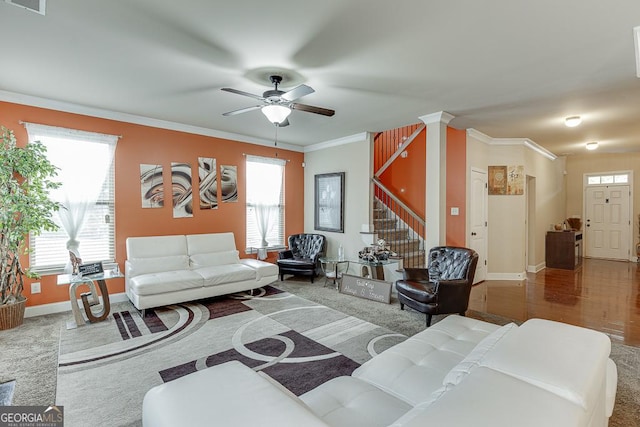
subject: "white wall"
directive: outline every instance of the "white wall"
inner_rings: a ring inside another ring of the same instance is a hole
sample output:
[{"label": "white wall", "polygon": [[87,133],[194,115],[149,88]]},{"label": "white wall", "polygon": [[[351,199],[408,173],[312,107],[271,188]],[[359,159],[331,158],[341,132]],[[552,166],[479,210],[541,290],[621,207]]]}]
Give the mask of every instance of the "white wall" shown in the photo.
[{"label": "white wall", "polygon": [[[530,235],[529,248],[534,248],[533,266],[544,266],[544,246],[545,236],[550,224],[558,222],[566,218],[565,211],[566,195],[563,172],[565,163],[564,158],[551,160],[524,145],[524,141],[512,140],[512,144],[499,144],[496,140],[481,134],[467,133],[467,169],[476,168],[487,171],[489,165],[524,165],[524,175],[535,178],[535,220],[533,236]],[[529,261],[526,256],[527,242],[527,228],[526,221],[527,197],[525,184],[525,195],[488,196],[488,279],[521,279],[525,277]]]},{"label": "white wall", "polygon": [[[363,134],[363,139],[354,142],[311,151],[305,153],[304,192],[304,232],[324,234],[327,238],[327,256],[337,256],[339,245],[343,244],[346,259],[356,259],[358,253],[364,246],[360,234],[362,224],[370,224],[370,183],[371,143],[368,135]],[[344,233],[340,233],[314,230],[314,176],[321,173],[345,172],[345,197],[344,220]]]}]

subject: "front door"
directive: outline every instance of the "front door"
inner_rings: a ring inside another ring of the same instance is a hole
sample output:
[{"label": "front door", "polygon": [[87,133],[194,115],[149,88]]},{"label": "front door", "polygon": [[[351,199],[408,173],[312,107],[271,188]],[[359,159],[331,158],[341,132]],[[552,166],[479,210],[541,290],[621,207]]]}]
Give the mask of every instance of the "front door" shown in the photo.
[{"label": "front door", "polygon": [[626,185],[605,186],[591,186],[586,188],[585,195],[585,256],[597,258],[628,260],[630,255],[629,237],[631,232],[630,215],[629,209],[630,205],[630,187]]}]

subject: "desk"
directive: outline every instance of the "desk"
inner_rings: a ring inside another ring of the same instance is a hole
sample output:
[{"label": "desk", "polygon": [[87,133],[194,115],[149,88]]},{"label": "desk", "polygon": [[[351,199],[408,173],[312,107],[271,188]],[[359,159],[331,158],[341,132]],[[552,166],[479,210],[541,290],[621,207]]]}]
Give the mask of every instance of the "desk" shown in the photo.
[{"label": "desk", "polygon": [[[76,289],[83,284],[89,287],[89,292],[81,294],[81,298],[85,314],[90,323],[95,323],[106,319],[110,311],[110,302],[106,280],[125,277],[120,272],[104,271],[106,272],[85,276],[80,276],[68,274],[57,275],[57,284],[62,285],[69,284],[69,293],[71,306],[75,324],[68,322],[67,329],[71,329],[77,327],[85,325],[86,321],[80,309],[76,295]],[[97,282],[102,296],[102,304],[98,313],[92,311],[91,307],[100,305],[100,301],[95,282]]]}]

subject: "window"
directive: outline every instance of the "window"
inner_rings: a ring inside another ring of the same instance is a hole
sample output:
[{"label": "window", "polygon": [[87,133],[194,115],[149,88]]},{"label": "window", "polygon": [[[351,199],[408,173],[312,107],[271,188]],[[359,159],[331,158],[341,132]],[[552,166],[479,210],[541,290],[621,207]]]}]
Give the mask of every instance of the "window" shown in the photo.
[{"label": "window", "polygon": [[63,184],[60,188],[50,193],[51,197],[65,207],[55,214],[53,220],[60,228],[54,232],[44,232],[37,236],[30,235],[30,268],[41,274],[62,272],[69,260],[69,251],[73,251],[85,262],[113,262],[115,257],[114,174],[113,158],[117,141],[117,136],[99,134],[28,123],[26,125],[30,141],[40,141],[47,149],[47,156],[51,162],[59,168],[58,175],[55,179]]},{"label": "window", "polygon": [[630,173],[618,173],[614,174],[608,173],[610,174],[598,175],[591,175],[587,176],[587,185],[595,185],[618,184],[625,184],[629,183],[630,177]]},{"label": "window", "polygon": [[284,242],[284,196],[283,185],[285,160],[252,156],[248,155],[246,162],[246,193],[247,197],[246,210],[246,248],[282,247]]}]

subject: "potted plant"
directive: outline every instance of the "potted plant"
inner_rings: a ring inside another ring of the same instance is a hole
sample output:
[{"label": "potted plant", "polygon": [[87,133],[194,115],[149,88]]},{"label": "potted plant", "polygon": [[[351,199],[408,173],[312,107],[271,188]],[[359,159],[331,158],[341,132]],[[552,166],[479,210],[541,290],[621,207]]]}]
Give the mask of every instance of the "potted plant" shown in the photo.
[{"label": "potted plant", "polygon": [[0,157],[0,330],[12,328],[22,324],[26,300],[23,294],[24,277],[39,277],[21,266],[21,257],[29,252],[26,243],[30,233],[37,234],[45,230],[52,231],[58,228],[52,219],[52,214],[60,208],[60,204],[50,199],[49,191],[61,185],[52,180],[57,174],[57,168],[46,158],[46,147],[38,142],[31,143],[24,147],[18,147],[13,131],[1,126],[0,131],[1,136]]}]

